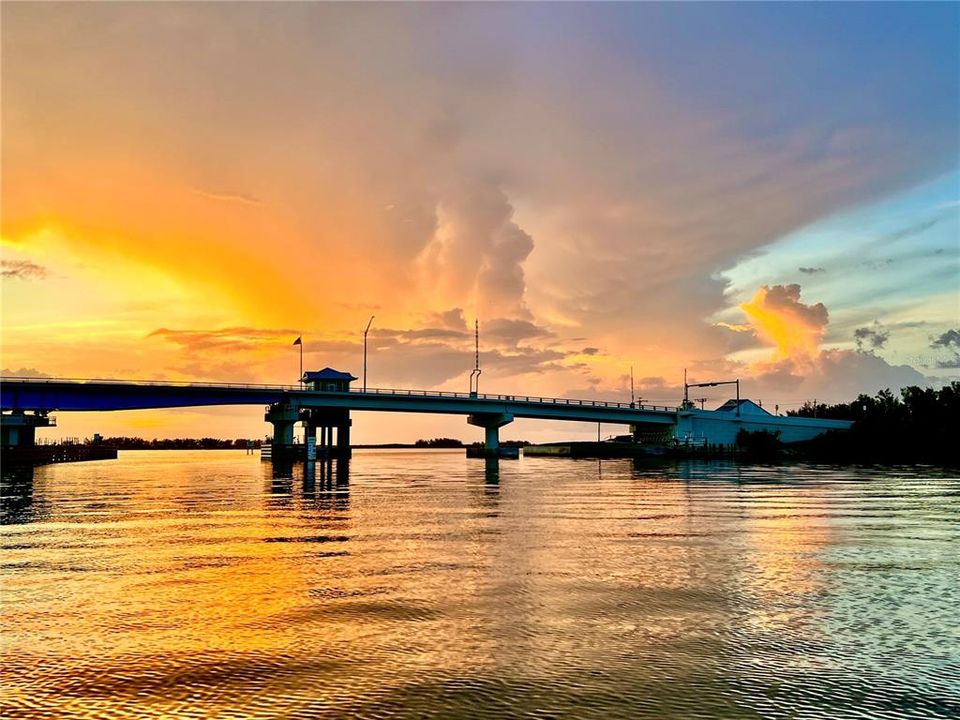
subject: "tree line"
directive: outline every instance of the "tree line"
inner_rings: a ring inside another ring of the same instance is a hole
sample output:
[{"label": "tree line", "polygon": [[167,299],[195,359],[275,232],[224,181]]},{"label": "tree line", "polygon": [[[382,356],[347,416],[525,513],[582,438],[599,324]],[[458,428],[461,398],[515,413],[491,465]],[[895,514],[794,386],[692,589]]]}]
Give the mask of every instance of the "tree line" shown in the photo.
[{"label": "tree line", "polygon": [[830,405],[807,403],[797,410],[786,413],[795,416],[854,420],[849,432],[829,432],[803,444],[802,451],[813,459],[836,462],[960,464],[960,382],[955,381],[937,390],[915,386],[903,387],[897,395],[887,388],[873,396],[861,394],[853,402]]},{"label": "tree line", "polygon": [[[137,449],[245,449],[249,447],[259,448],[262,444],[260,439],[248,439],[240,438],[231,440],[208,437],[202,438],[189,438],[157,439],[149,440],[138,437],[117,436],[119,437],[102,437],[97,444],[124,450]],[[94,440],[88,440],[87,444],[94,444]]]}]

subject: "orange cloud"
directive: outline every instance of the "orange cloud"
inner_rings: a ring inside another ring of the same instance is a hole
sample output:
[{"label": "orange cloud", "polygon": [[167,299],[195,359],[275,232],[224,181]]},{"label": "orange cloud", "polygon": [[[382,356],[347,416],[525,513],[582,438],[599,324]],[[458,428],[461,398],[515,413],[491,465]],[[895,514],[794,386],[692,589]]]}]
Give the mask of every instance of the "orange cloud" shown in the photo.
[{"label": "orange cloud", "polygon": [[775,345],[775,360],[790,358],[812,357],[818,354],[828,320],[828,313],[824,304],[807,305],[800,301],[800,284],[761,286],[751,300],[738,306],[747,316],[750,325],[760,338]]}]

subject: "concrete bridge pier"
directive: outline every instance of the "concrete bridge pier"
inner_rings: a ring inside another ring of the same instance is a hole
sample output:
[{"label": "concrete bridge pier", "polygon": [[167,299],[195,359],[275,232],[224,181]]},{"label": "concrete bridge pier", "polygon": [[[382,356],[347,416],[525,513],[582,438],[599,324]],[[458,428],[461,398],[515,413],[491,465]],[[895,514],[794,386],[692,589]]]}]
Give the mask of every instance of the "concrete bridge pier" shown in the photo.
[{"label": "concrete bridge pier", "polygon": [[294,444],[294,426],[299,418],[299,412],[297,408],[287,403],[276,403],[269,406],[265,414],[265,420],[271,423],[274,428],[271,451],[271,460],[286,459],[292,456],[295,451]]},{"label": "concrete bridge pier", "polygon": [[349,413],[345,413],[345,417],[337,427],[337,436],[338,456],[342,461],[352,457],[352,452],[350,440],[352,421],[349,417]]},{"label": "concrete bridge pier", "polygon": [[49,427],[57,425],[54,418],[49,417],[46,411],[37,411],[30,413],[20,410],[14,410],[0,414],[0,445],[5,448],[31,447],[35,445],[36,439],[36,427]]},{"label": "concrete bridge pier", "polygon": [[328,460],[332,459],[345,460],[349,459],[352,453],[350,445],[350,430],[352,423],[348,409],[310,408],[300,409],[300,418],[304,424],[306,439],[315,438],[316,444],[316,460]]},{"label": "concrete bridge pier", "polygon": [[467,422],[472,425],[484,428],[485,432],[485,442],[481,453],[474,453],[472,447],[467,450],[468,458],[474,456],[491,458],[508,457],[518,457],[518,453],[514,453],[512,448],[501,448],[499,444],[499,428],[513,421],[513,415],[509,413],[485,413],[468,415]]}]

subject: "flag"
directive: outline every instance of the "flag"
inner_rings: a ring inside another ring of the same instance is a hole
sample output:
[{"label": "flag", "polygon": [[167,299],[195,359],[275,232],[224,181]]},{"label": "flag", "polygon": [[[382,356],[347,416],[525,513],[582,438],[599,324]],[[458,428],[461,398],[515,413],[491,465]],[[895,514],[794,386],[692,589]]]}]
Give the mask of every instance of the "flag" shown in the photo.
[{"label": "flag", "polygon": [[302,337],[301,337],[297,336],[299,337],[291,344],[296,345],[302,345]]}]

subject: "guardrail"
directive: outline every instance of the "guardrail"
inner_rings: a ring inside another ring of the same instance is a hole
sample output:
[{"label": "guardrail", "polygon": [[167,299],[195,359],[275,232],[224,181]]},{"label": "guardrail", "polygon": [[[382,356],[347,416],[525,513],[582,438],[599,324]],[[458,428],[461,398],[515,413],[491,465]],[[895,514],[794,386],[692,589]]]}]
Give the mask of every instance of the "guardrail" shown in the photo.
[{"label": "guardrail", "polygon": [[473,399],[493,401],[564,405],[590,407],[622,409],[633,409],[675,412],[678,408],[674,406],[648,405],[643,404],[596,400],[503,394],[466,393],[450,391],[415,390],[401,389],[377,389],[369,388],[365,391],[351,389],[350,394],[397,395],[419,397],[430,397],[464,399]]},{"label": "guardrail", "polygon": [[602,408],[667,412],[675,412],[679,409],[674,406],[641,404],[610,401],[503,394],[488,394],[447,391],[371,388],[364,390],[351,388],[349,393],[306,389],[299,385],[281,385],[246,383],[200,383],[177,381],[152,381],[105,379],[12,377],[1,377],[0,382],[13,381],[43,384],[49,384],[66,382],[92,384],[130,385],[150,387],[170,387],[228,389],[253,389],[337,395],[376,395],[473,400]]},{"label": "guardrail", "polygon": [[214,388],[243,389],[288,390],[303,390],[301,385],[262,384],[254,383],[242,383],[198,382],[174,381],[129,380],[110,378],[46,378],[7,376],[0,377],[0,382],[12,381],[50,384],[66,382],[92,384],[133,385],[144,386]]}]

